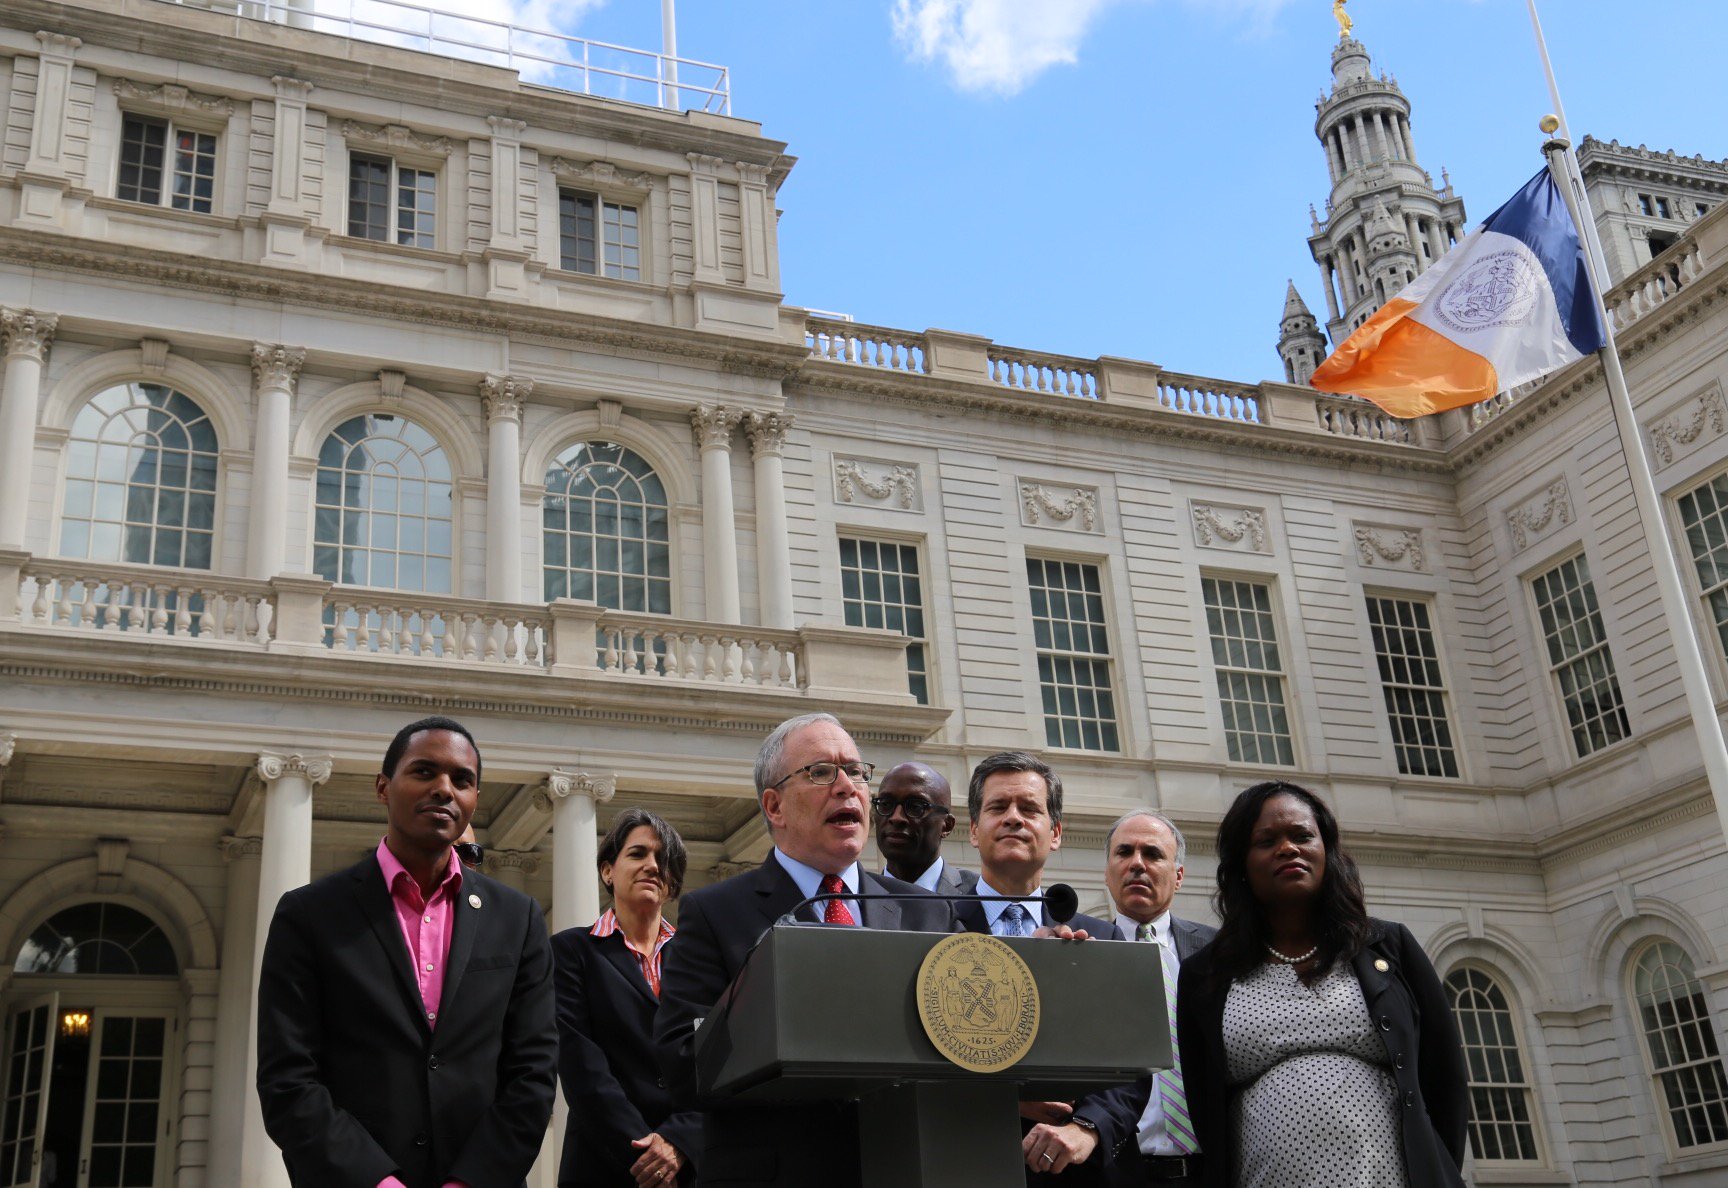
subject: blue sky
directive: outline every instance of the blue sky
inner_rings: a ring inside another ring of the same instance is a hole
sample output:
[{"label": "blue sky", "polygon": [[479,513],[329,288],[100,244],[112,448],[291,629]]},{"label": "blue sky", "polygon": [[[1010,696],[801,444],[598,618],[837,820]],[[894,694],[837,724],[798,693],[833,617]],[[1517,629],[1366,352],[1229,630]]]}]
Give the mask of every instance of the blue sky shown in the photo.
[{"label": "blue sky", "polygon": [[[1287,277],[1323,312],[1318,273],[1306,249],[1310,203],[1322,207],[1328,188],[1322,151],[1313,136],[1314,101],[1330,79],[1330,48],[1338,36],[1328,0],[678,0],[680,55],[730,67],[735,115],[756,121],[800,160],[780,195],[782,271],[787,301],[904,329],[936,327],[985,335],[1003,344],[1086,357],[1105,354],[1147,359],[1173,370],[1252,381],[1279,373],[1274,347]],[[1445,165],[1475,224],[1541,165],[1537,120],[1550,107],[1523,0],[1349,0],[1357,36],[1411,98],[1418,158],[1437,180]],[[1728,158],[1728,5],[1715,0],[1543,0],[1542,14],[1574,133]],[[660,6],[652,0],[589,0],[575,30],[602,41],[657,47]],[[917,30],[931,33],[920,56]]]}]

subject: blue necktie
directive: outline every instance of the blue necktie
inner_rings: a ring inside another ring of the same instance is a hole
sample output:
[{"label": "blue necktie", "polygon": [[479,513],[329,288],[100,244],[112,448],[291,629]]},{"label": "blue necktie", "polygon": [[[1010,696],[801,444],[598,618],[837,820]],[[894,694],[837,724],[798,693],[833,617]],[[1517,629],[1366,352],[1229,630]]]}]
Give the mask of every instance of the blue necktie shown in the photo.
[{"label": "blue necktie", "polygon": [[1001,917],[1004,922],[1004,936],[1024,937],[1031,933],[1029,915],[1025,907],[1018,903],[1011,903],[1004,910]]}]

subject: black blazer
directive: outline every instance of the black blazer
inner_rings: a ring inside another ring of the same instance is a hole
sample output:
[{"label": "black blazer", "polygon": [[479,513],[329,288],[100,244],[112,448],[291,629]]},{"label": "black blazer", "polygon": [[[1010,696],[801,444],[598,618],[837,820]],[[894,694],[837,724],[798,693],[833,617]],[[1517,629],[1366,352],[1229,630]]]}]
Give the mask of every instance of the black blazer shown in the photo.
[{"label": "black blazer", "polygon": [[[1152,1077],[1148,1076],[1130,1085],[1116,1087],[1088,1097],[1076,1106],[1075,1116],[1091,1122],[1098,1132],[1099,1141],[1092,1157],[1078,1169],[1063,1173],[1067,1177],[1090,1169],[1089,1177],[1082,1182],[1106,1185],[1110,1188],[1140,1188],[1147,1183],[1146,1172],[1138,1145],[1138,1126],[1148,1104],[1153,1085]],[[1211,941],[1216,933],[1216,928],[1171,916],[1171,931],[1179,961],[1185,963]]]},{"label": "black blazer", "polygon": [[620,932],[596,938],[586,926],[564,930],[552,937],[559,1037],[559,1074],[569,1111],[558,1176],[558,1188],[634,1188],[629,1169],[642,1152],[629,1143],[654,1131],[677,1148],[690,1164],[700,1149],[701,1116],[693,1111],[677,1112],[652,1047],[652,1028],[658,1002]]},{"label": "black blazer", "polygon": [[[1444,990],[1429,960],[1406,926],[1371,918],[1369,943],[1350,961],[1392,1063],[1399,1099],[1402,1144],[1409,1188],[1461,1188],[1467,1117],[1466,1070],[1457,1028]],[[1210,947],[1182,965],[1178,994],[1178,1029],[1188,1103],[1206,1158],[1204,1169],[1207,1188],[1227,1188],[1234,1184],[1233,1137],[1229,1132],[1229,1099],[1222,1025],[1226,994],[1205,992],[1214,968]]]},{"label": "black blazer", "polygon": [[557,1051],[551,961],[545,922],[535,901],[475,871],[466,869],[458,896],[437,1028],[428,1026],[403,934],[375,855],[281,897],[270,927],[258,984],[257,1085],[267,1132],[281,1149],[291,1180],[299,1188],[372,1188],[394,1173],[410,1188],[439,1188],[449,1178],[480,1188],[521,1186],[540,1149],[554,1099]]},{"label": "black blazer", "polygon": [[[678,931],[663,951],[662,993],[654,1030],[655,1047],[678,1108],[694,1108],[697,1102],[694,1039],[696,1021],[709,1015],[762,934],[804,897],[772,854],[761,867],[686,894],[681,902]],[[859,1154],[856,1109],[850,1102],[804,1105],[727,1103],[704,1110],[702,1151],[696,1159],[699,1185],[783,1185],[789,1188],[847,1188],[858,1183]],[[860,870],[860,893],[892,893],[900,899],[859,902],[864,924],[871,928],[942,932],[953,930],[949,905],[910,884]],[[813,909],[804,908],[799,918],[815,922]]]}]

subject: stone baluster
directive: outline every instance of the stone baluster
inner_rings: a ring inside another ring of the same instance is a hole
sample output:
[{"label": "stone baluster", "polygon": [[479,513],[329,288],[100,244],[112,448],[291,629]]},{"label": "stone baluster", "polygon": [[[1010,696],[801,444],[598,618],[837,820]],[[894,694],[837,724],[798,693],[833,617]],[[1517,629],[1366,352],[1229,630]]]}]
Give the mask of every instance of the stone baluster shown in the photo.
[{"label": "stone baluster", "polygon": [[544,787],[535,793],[535,806],[552,813],[553,864],[553,893],[551,925],[554,932],[595,920],[599,914],[600,895],[597,868],[597,806],[613,798],[616,777],[555,769],[548,774]]},{"label": "stone baluster", "polygon": [[782,456],[786,435],[795,423],[794,415],[783,413],[751,413],[745,427],[753,451],[757,523],[758,582],[763,626],[790,630],[793,626],[793,593]]},{"label": "stone baluster", "polygon": [[29,519],[28,506],[43,374],[58,316],[31,311],[0,308],[0,353],[4,358],[4,369],[0,376],[0,546],[24,547]]},{"label": "stone baluster", "polygon": [[514,603],[522,600],[520,431],[523,406],[533,389],[533,380],[517,376],[488,374],[479,386],[487,425],[488,445],[487,490],[487,599]]},{"label": "stone baluster", "polygon": [[286,563],[291,409],[298,377],[306,355],[303,348],[258,344],[252,348],[251,359],[257,397],[252,484],[250,498],[247,551],[247,576],[266,581],[282,572]]},{"label": "stone baluster", "polygon": [[741,621],[739,577],[730,452],[731,435],[743,414],[723,405],[699,405],[690,416],[701,455],[704,559],[707,620],[734,625]]}]

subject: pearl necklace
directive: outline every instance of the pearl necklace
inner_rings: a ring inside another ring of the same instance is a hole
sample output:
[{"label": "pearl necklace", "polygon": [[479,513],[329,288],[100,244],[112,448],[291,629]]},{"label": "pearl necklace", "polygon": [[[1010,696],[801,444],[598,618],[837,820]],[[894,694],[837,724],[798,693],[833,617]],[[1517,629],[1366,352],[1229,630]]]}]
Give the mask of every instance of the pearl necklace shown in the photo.
[{"label": "pearl necklace", "polygon": [[1318,947],[1317,943],[1306,952],[1294,957],[1286,956],[1268,943],[1265,948],[1274,960],[1290,966],[1295,966],[1303,963],[1317,955]]}]

